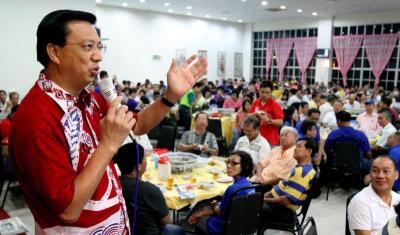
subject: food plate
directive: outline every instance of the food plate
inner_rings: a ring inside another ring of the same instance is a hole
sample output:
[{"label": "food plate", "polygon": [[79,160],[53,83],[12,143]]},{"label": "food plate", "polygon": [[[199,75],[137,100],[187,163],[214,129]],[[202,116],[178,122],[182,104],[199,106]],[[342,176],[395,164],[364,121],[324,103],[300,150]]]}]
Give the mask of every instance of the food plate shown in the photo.
[{"label": "food plate", "polygon": [[220,183],[229,183],[233,181],[233,178],[229,176],[225,176],[223,177],[219,177],[216,181]]},{"label": "food plate", "polygon": [[216,173],[218,174],[222,172],[222,170],[221,170],[216,167],[212,167],[208,169],[208,172],[213,174]]}]

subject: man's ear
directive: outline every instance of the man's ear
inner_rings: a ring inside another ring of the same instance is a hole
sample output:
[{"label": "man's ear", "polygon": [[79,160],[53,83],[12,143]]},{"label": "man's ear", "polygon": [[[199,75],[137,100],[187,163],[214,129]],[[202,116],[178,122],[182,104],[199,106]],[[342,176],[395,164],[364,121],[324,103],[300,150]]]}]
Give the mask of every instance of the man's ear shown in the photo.
[{"label": "man's ear", "polygon": [[48,56],[50,61],[55,64],[60,64],[60,57],[59,59],[60,51],[60,46],[59,46],[52,44],[49,43],[46,48]]}]

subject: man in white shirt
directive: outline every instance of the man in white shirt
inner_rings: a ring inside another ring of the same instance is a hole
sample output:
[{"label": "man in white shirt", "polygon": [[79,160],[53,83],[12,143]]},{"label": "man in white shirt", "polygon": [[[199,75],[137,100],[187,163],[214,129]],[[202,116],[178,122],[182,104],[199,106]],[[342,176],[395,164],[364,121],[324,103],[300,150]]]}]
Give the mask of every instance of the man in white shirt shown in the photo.
[{"label": "man in white shirt", "polygon": [[348,100],[344,105],[343,107],[345,111],[349,112],[351,114],[358,112],[361,108],[360,103],[354,99],[356,98],[354,93],[353,93],[349,95]]},{"label": "man in white shirt", "polygon": [[359,115],[356,120],[358,128],[368,135],[373,136],[381,131],[381,128],[378,122],[378,115],[375,111],[375,106],[373,102],[373,100],[367,100],[365,103],[365,112]]},{"label": "man in white shirt", "polygon": [[235,151],[239,150],[244,151],[250,154],[252,158],[254,165],[259,164],[264,158],[264,157],[268,155],[271,149],[269,144],[267,140],[260,134],[259,129],[260,124],[257,118],[253,117],[247,117],[244,122],[243,129],[245,136],[240,137],[235,147]]},{"label": "man in white shirt", "polygon": [[327,102],[326,102],[319,107],[320,113],[320,122],[322,122],[325,116],[328,112],[333,111],[333,106],[336,100],[338,100],[337,96],[333,95],[329,95],[327,98]]},{"label": "man in white shirt", "polygon": [[300,89],[298,90],[294,88],[293,87],[290,91],[291,95],[287,103],[287,105],[288,107],[292,105],[294,103],[301,103],[302,101],[302,91]]},{"label": "man in white shirt", "polygon": [[391,120],[391,115],[390,111],[386,109],[383,109],[378,111],[378,122],[379,124],[382,128],[381,132],[381,136],[376,145],[375,147],[374,145],[374,149],[380,149],[378,148],[385,149],[387,148],[387,140],[390,135],[396,132],[396,128],[392,125]]},{"label": "man in white shirt", "polygon": [[339,100],[334,101],[333,110],[326,113],[323,120],[322,121],[323,126],[325,127],[329,127],[330,129],[334,129],[338,127],[337,124],[336,113],[339,113],[337,112],[342,111],[342,102]]},{"label": "man in white shirt", "polygon": [[355,195],[353,199],[350,202],[348,208],[348,215],[349,227],[352,234],[359,235],[379,235],[383,227],[392,217],[396,216],[394,209],[394,205],[397,205],[400,201],[400,195],[392,190],[393,185],[398,176],[398,173],[396,169],[396,164],[389,156],[382,156],[375,159],[372,163],[370,172],[371,180],[371,184]]}]

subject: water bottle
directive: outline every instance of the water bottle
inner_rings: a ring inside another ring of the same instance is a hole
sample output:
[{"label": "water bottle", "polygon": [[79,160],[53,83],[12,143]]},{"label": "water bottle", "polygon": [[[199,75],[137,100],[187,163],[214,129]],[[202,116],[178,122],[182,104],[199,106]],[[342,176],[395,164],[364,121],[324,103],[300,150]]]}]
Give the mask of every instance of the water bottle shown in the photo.
[{"label": "water bottle", "polygon": [[171,175],[171,165],[170,161],[168,157],[160,157],[158,160],[158,179],[161,181],[166,181]]}]

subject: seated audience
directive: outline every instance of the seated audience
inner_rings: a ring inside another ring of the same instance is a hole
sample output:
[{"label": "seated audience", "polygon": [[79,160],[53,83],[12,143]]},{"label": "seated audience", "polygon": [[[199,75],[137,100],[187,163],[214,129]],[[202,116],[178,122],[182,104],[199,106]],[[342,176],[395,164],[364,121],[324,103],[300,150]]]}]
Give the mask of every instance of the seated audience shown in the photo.
[{"label": "seated audience", "polygon": [[335,151],[335,145],[338,141],[343,142],[353,142],[357,143],[357,145],[359,152],[360,170],[367,173],[370,168],[371,160],[369,160],[372,156],[370,147],[368,139],[365,134],[361,131],[357,130],[350,126],[351,116],[347,111],[341,111],[336,114],[337,123],[339,128],[330,132],[325,142],[325,151],[330,158],[332,152]]},{"label": "seated audience", "polygon": [[5,90],[0,90],[0,113],[4,111],[6,104],[7,98],[7,94]]},{"label": "seated audience", "polygon": [[[170,220],[169,211],[166,202],[162,193],[158,187],[149,182],[141,180],[142,176],[146,170],[147,162],[144,156],[144,148],[134,142],[123,145],[118,151],[115,157],[118,167],[121,172],[120,183],[121,181],[122,190],[128,212],[129,221],[131,222],[131,230],[133,221],[135,208],[137,204],[136,216],[135,231],[130,231],[135,234],[148,235],[158,234],[175,235],[182,235],[186,233],[182,228],[176,225],[169,224]],[[135,199],[136,189],[138,190],[137,197],[137,203],[135,206]],[[136,165],[138,160],[139,166]],[[135,169],[138,167],[139,172]]]},{"label": "seated audience", "polygon": [[318,109],[319,107],[319,105],[321,97],[320,93],[316,92],[313,92],[312,95],[312,99],[309,101],[308,105],[309,103],[309,109],[313,109],[311,108]]},{"label": "seated audience", "polygon": [[11,128],[11,123],[16,111],[17,111],[19,105],[15,105],[11,110],[11,112],[4,120],[0,121],[0,141],[7,140],[8,140]]},{"label": "seated audience", "polygon": [[379,103],[379,110],[386,109],[388,109],[390,111],[391,115],[391,120],[392,124],[396,124],[399,120],[399,115],[396,109],[391,105],[392,103],[392,99],[388,97],[382,97]]},{"label": "seated audience", "polygon": [[343,109],[351,114],[356,112],[361,109],[360,103],[356,100],[356,97],[354,93],[353,93],[349,95],[347,102],[343,105]]},{"label": "seated audience", "polygon": [[287,103],[287,106],[291,106],[294,103],[301,103],[302,101],[302,91],[299,89],[294,88],[290,89],[290,95],[291,95]]},{"label": "seated audience", "polygon": [[323,103],[319,108],[320,114],[320,122],[322,122],[324,118],[327,113],[334,110],[333,106],[336,101],[337,100],[338,100],[337,96],[333,95],[329,95],[327,98],[327,102]]},{"label": "seated audience", "polygon": [[5,114],[6,113],[10,113],[12,108],[17,105],[19,104],[19,94],[16,92],[10,92],[9,95],[9,99],[6,103],[6,105],[4,109]]},{"label": "seated audience", "polygon": [[336,100],[333,105],[333,110],[327,112],[324,117],[322,121],[322,123],[324,127],[328,127],[332,130],[337,128],[337,126],[336,113],[337,113],[342,110],[342,103],[340,100]]},{"label": "seated audience", "polygon": [[264,204],[261,219],[263,221],[272,221],[276,220],[280,221],[290,219],[292,214],[300,207],[308,196],[307,191],[310,190],[315,178],[316,172],[313,168],[311,161],[312,156],[316,154],[318,147],[314,140],[310,138],[303,138],[298,141],[293,156],[298,164],[291,170],[290,174],[287,178],[280,180],[278,184],[274,186],[272,190],[264,195]]},{"label": "seated audience", "polygon": [[[400,132],[396,132],[392,134],[391,134],[388,139],[388,146],[390,147],[389,151],[388,156],[395,160],[397,163],[397,171],[399,171],[400,169]],[[397,178],[394,184],[394,188],[398,193],[400,190],[400,178]]]},{"label": "seated audience", "polygon": [[369,100],[365,102],[365,112],[359,115],[356,120],[358,128],[368,135],[375,135],[379,133],[381,129],[381,128],[378,122],[378,115],[375,111],[375,107],[373,101]]},{"label": "seated audience", "polygon": [[393,185],[398,176],[398,173],[396,169],[396,163],[390,158],[386,156],[380,156],[373,161],[370,170],[371,184],[355,195],[350,202],[348,208],[348,215],[349,227],[352,234],[359,235],[369,234],[374,235],[379,235],[383,227],[391,217],[397,216],[394,210],[394,205],[397,205],[400,201],[400,195],[393,191],[392,190]]},{"label": "seated audience", "polygon": [[304,100],[301,104],[301,113],[299,115],[299,121],[305,121],[303,120],[307,119],[308,115],[309,106],[308,102],[304,102]]},{"label": "seated audience", "polygon": [[260,124],[257,118],[253,117],[249,117],[245,119],[243,131],[244,131],[245,135],[239,138],[235,147],[235,151],[239,150],[247,152],[252,158],[254,165],[260,164],[264,158],[271,150],[270,146],[267,140],[260,134],[259,129]]},{"label": "seated audience", "polygon": [[241,109],[236,113],[235,120],[235,127],[233,130],[233,136],[231,145],[231,149],[234,149],[238,140],[242,134],[244,121],[247,117],[248,115],[248,111],[251,105],[251,101],[247,98],[243,100]]},{"label": "seated audience", "polygon": [[295,107],[291,106],[284,111],[283,127],[284,126],[288,126],[295,127],[298,122],[299,122],[299,118],[298,113]]},{"label": "seated audience", "polygon": [[246,190],[240,191],[237,195],[233,195],[233,192],[241,188],[251,186],[251,182],[247,181],[247,177],[251,176],[253,169],[253,163],[251,158],[249,154],[245,152],[241,151],[236,151],[231,153],[226,161],[227,169],[227,175],[233,177],[234,183],[226,189],[219,204],[213,204],[209,207],[203,209],[193,213],[189,218],[189,224],[196,224],[200,229],[209,234],[222,234],[225,221],[224,217],[227,212],[230,201],[233,196],[237,196],[249,194],[255,192],[252,190]]},{"label": "seated audience", "polygon": [[396,235],[400,234],[400,203],[399,203],[393,207],[397,215],[389,220],[383,228],[382,231],[382,235]]},{"label": "seated audience", "polygon": [[263,184],[272,186],[277,184],[281,180],[286,178],[289,174],[292,169],[297,163],[293,156],[297,141],[298,137],[297,131],[292,127],[282,127],[280,135],[280,145],[272,149],[271,151],[257,167],[257,175],[252,177],[251,181],[259,182]]},{"label": "seated audience", "polygon": [[182,136],[178,148],[179,151],[188,152],[194,153],[203,157],[216,156],[218,155],[218,146],[216,138],[214,134],[207,131],[208,123],[208,115],[203,112],[198,112],[195,117],[195,130],[186,131]]},{"label": "seated audience", "polygon": [[232,108],[236,110],[234,111],[238,111],[241,107],[242,103],[240,99],[239,98],[239,92],[236,90],[235,90],[231,92],[230,97],[231,98],[228,98],[224,101],[223,108]]}]

